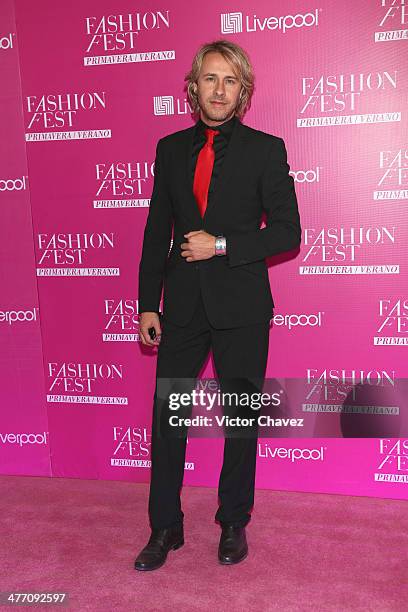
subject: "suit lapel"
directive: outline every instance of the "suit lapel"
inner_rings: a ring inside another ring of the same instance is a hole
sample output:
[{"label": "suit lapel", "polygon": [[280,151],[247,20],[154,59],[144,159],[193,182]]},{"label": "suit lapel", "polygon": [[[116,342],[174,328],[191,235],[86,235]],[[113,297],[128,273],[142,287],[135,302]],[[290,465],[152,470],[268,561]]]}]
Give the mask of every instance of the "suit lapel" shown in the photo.
[{"label": "suit lapel", "polygon": [[194,133],[195,126],[186,131],[187,137],[185,143],[185,153],[186,157],[185,162],[187,191],[188,191],[191,206],[201,226],[204,221],[213,208],[215,211],[221,200],[222,192],[237,171],[241,159],[245,150],[246,134],[245,126],[238,119],[231,134],[230,139],[219,174],[216,181],[203,218],[201,216],[193,192],[192,159],[192,153]]}]

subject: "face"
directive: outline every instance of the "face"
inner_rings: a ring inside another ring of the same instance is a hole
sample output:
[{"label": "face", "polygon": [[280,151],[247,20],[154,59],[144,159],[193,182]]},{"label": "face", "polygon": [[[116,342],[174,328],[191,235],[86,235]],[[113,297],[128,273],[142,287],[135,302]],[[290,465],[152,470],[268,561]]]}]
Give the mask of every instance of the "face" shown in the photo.
[{"label": "face", "polygon": [[200,116],[203,121],[209,125],[214,126],[218,125],[226,121],[235,115],[235,111],[238,105],[240,93],[242,86],[230,63],[227,62],[219,52],[208,52],[204,57],[197,82],[194,87],[197,94],[200,110]]}]

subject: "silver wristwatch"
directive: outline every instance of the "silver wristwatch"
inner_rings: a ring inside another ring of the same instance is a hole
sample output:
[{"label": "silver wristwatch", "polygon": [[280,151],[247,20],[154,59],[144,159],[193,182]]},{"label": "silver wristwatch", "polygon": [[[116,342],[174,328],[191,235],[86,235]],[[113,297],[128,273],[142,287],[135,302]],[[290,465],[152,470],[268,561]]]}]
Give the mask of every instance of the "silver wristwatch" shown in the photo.
[{"label": "silver wristwatch", "polygon": [[215,255],[217,256],[226,255],[226,239],[227,238],[222,235],[218,235],[217,237],[216,235],[215,246]]}]

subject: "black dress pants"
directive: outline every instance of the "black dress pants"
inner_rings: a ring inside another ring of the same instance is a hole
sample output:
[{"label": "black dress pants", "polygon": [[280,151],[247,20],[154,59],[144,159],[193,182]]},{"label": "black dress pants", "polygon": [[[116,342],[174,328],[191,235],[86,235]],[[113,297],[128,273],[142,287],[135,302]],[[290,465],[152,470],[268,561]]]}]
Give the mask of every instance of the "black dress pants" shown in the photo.
[{"label": "black dress pants", "polygon": [[[163,528],[183,522],[180,495],[183,479],[187,437],[166,437],[158,434],[159,413],[157,398],[157,379],[171,377],[189,378],[196,380],[211,348],[213,353],[216,376],[220,382],[223,376],[229,379],[240,377],[254,377],[263,384],[266,369],[269,344],[269,332],[270,320],[239,328],[214,329],[208,321],[201,295],[191,321],[184,328],[162,319],[162,337],[158,349],[156,371],[156,389],[154,397],[151,444],[151,475],[149,501],[149,518],[151,528]],[[257,449],[257,434],[245,437],[225,437],[223,463],[218,486],[219,506],[214,518],[223,525],[231,524],[244,527],[249,521],[254,499],[255,477]]]}]

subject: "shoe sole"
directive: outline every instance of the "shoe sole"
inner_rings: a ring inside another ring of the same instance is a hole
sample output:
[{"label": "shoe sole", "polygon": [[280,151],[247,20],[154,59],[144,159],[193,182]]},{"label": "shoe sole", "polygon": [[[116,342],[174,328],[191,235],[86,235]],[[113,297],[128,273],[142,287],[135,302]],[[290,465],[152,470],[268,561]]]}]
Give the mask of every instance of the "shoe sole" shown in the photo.
[{"label": "shoe sole", "polygon": [[[153,567],[137,567],[135,564],[134,569],[135,569],[139,571],[153,571],[163,566],[167,559],[167,555],[166,557],[160,564]],[[170,552],[170,550],[176,550],[183,546],[184,544],[184,540],[182,540],[182,541],[178,543],[173,545],[169,550],[168,552]]]},{"label": "shoe sole", "polygon": [[218,560],[220,564],[225,565],[235,565],[239,563],[245,559],[248,555],[248,551],[247,551],[244,556],[239,559],[235,561],[233,561],[223,560],[219,558]]}]

